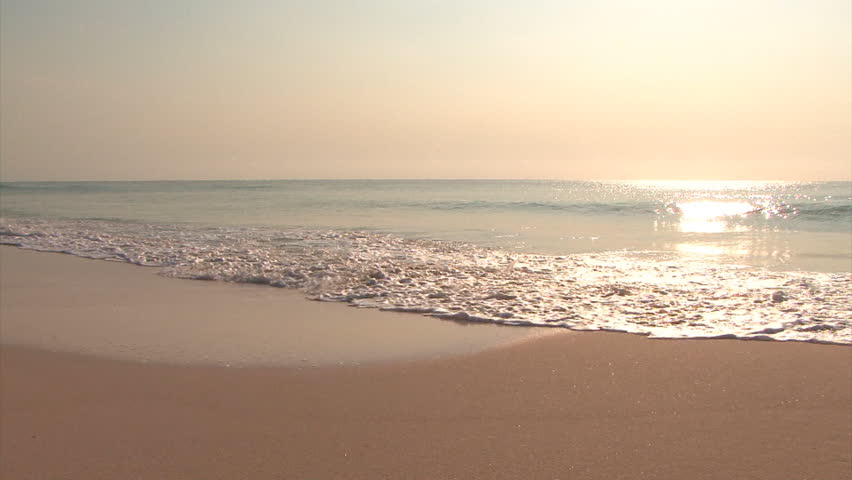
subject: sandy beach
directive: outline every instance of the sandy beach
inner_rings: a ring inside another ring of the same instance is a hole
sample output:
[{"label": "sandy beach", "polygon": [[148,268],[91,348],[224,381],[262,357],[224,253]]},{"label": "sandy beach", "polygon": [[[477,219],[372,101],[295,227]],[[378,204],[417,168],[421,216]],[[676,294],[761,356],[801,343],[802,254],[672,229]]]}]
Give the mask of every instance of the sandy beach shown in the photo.
[{"label": "sandy beach", "polygon": [[0,480],[852,480],[852,1],[298,1],[0,1]]},{"label": "sandy beach", "polygon": [[[653,340],[628,334],[561,332],[545,335],[510,327],[472,328],[428,318],[310,302],[277,289],[160,278],[145,268],[2,248],[0,387],[0,476],[4,479],[465,479],[469,478],[592,479],[840,479],[852,477],[852,350],[847,346],[728,340]],[[275,323],[257,320],[261,334],[244,333],[223,311],[233,287],[248,301],[236,307],[245,319],[260,319],[278,311]],[[320,320],[336,326],[361,322],[325,343],[311,341],[330,334],[307,331]],[[440,347],[456,335],[465,338],[448,349]],[[403,334],[410,324],[419,334]],[[295,356],[279,355],[276,346]]]}]

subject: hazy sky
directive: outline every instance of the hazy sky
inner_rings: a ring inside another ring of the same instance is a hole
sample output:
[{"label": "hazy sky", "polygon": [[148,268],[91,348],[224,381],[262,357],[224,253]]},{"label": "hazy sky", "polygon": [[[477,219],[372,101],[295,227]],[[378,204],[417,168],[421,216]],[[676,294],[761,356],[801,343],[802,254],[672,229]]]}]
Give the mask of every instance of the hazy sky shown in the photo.
[{"label": "hazy sky", "polygon": [[422,0],[240,0],[0,0],[0,179],[45,179],[479,178],[642,179],[849,179],[852,175],[852,12],[850,0],[591,0],[576,1]]}]

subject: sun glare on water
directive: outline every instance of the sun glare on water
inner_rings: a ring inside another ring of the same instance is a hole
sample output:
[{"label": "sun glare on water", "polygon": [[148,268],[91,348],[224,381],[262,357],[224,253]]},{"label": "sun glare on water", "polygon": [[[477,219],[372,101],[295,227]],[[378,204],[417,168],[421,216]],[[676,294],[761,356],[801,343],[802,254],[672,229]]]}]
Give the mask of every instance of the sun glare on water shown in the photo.
[{"label": "sun glare on water", "polygon": [[720,180],[637,180],[626,182],[640,188],[644,189],[668,191],[711,191],[715,192],[729,190],[759,190],[774,187],[778,187],[798,183],[798,182],[775,180]]},{"label": "sun glare on water", "polygon": [[[761,210],[749,202],[741,201],[700,200],[694,201],[678,202],[670,208],[678,217],[677,230],[684,233],[711,234],[728,232],[745,231],[748,227],[731,223],[729,220],[733,217],[743,217],[752,213],[756,213]],[[738,244],[734,245],[703,241],[678,243],[675,247],[677,251],[687,254],[705,256],[732,255],[745,255],[748,249],[744,245]]]},{"label": "sun glare on water", "polygon": [[731,217],[742,216],[760,211],[757,207],[747,202],[739,201],[708,201],[696,201],[677,203],[676,207],[680,214],[679,231],[686,233],[719,233],[736,229],[736,226],[729,225],[726,219]]}]

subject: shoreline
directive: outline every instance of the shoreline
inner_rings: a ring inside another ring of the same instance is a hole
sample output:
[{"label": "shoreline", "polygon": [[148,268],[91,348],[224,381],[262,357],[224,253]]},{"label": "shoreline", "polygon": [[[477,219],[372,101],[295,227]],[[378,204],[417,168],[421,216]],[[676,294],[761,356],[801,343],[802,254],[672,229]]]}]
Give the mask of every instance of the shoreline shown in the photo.
[{"label": "shoreline", "polygon": [[[391,313],[415,313],[468,326],[483,325],[536,328],[540,330],[561,329],[575,332],[604,331],[634,334],[656,339],[724,339],[793,342],[852,346],[849,334],[849,311],[843,308],[852,298],[834,274],[821,273],[821,278],[801,278],[801,272],[787,272],[791,276],[783,285],[772,275],[755,274],[756,270],[743,270],[751,275],[742,280],[752,285],[743,292],[732,286],[730,277],[704,279],[687,282],[701,286],[690,297],[670,286],[671,281],[684,282],[678,266],[669,266],[679,272],[658,274],[660,283],[644,283],[641,277],[629,277],[623,282],[608,280],[601,285],[577,283],[576,277],[563,277],[552,280],[562,289],[562,299],[574,301],[571,305],[551,304],[540,296],[518,301],[520,294],[504,293],[505,279],[494,284],[494,289],[472,294],[462,283],[463,297],[451,299],[450,288],[441,284],[439,290],[414,291],[414,300],[421,303],[393,303],[386,300],[388,286],[378,287],[378,294],[368,286],[377,282],[359,280],[341,293],[303,294],[311,278],[302,272],[285,269],[284,277],[297,276],[303,280],[283,280],[267,273],[222,278],[209,274],[178,275],[166,267],[154,267],[158,271],[166,271],[171,280],[201,280],[220,289],[222,284],[240,286],[246,292],[255,287],[276,286],[278,300],[287,296]],[[152,266],[131,261],[126,257],[92,258],[83,253],[46,250],[20,244],[0,245],[0,253],[17,250],[39,254],[61,254],[84,260],[99,260],[131,266]],[[611,278],[598,268],[587,265],[573,275]],[[479,279],[491,277],[494,272],[491,266],[462,277]],[[526,313],[532,312],[530,304],[540,304],[542,317],[518,315],[517,308]],[[481,306],[470,306],[484,301],[492,312],[484,317],[476,313]],[[399,284],[414,285],[420,274],[413,271],[411,277],[399,279]],[[369,274],[388,278],[377,266]],[[221,262],[221,258],[208,258],[200,263]],[[428,302],[431,298],[439,299],[440,308]],[[229,286],[228,295],[237,292],[233,286]],[[390,295],[406,295],[398,289]],[[844,287],[852,280],[847,275]],[[724,283],[714,286],[713,279]],[[633,280],[640,286],[634,290]],[[361,318],[377,318],[366,314]],[[455,302],[448,308],[446,302]]]},{"label": "shoreline", "polygon": [[[6,294],[0,305],[3,330],[2,343],[152,363],[242,365],[286,365],[309,366],[424,359],[466,354],[543,335],[564,333],[550,328],[521,328],[489,324],[461,323],[416,315],[355,308],[342,303],[309,301],[298,291],[247,284],[190,280],[157,275],[157,270],[122,262],[95,260],[53,252],[39,252],[5,246],[0,247],[0,287]],[[29,321],[37,316],[39,323]]]},{"label": "shoreline", "polygon": [[[852,353],[848,346],[724,340],[653,340],[624,332],[569,332],[491,344],[480,349],[414,358],[394,357],[378,362],[329,362],[315,368],[148,363],[0,344],[0,478],[138,479],[477,478],[569,478],[573,479],[652,478],[724,479],[845,478],[852,473]],[[248,317],[268,307],[268,289],[168,279],[125,265],[33,252],[44,259],[39,268],[70,267],[70,274],[86,273],[86,284],[114,278],[100,268],[125,272],[137,288],[150,287],[149,279],[169,287],[142,291],[145,304],[170,306],[171,293],[182,302],[234,301],[224,290],[260,292],[240,310]],[[71,286],[54,274],[17,278],[41,294],[22,297],[23,287],[0,283],[0,301],[7,309],[12,294],[19,307],[58,337],[76,332],[40,315],[52,304],[43,293]],[[440,323],[439,319],[358,309],[304,300],[304,304],[330,308],[345,319],[360,312],[366,316]],[[90,297],[72,297],[51,307],[82,319],[95,308]],[[121,320],[135,300],[120,296],[105,304]],[[186,342],[180,330],[154,331],[162,341]],[[11,324],[5,315],[1,323],[4,343]],[[246,348],[254,337],[227,339]],[[3,261],[5,278],[16,265]],[[452,323],[459,333],[474,331]]]}]

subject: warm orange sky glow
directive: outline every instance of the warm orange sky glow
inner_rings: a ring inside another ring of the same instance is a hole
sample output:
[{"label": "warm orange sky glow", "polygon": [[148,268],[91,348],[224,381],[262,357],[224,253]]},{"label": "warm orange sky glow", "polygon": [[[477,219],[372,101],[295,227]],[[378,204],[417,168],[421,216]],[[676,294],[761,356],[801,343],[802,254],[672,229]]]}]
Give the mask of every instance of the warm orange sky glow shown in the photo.
[{"label": "warm orange sky glow", "polygon": [[407,2],[390,1],[201,1],[173,2],[2,0],[0,174],[3,180],[44,179],[469,178],[849,179],[852,174],[852,14],[849,1],[717,1],[487,2],[483,0]]}]

